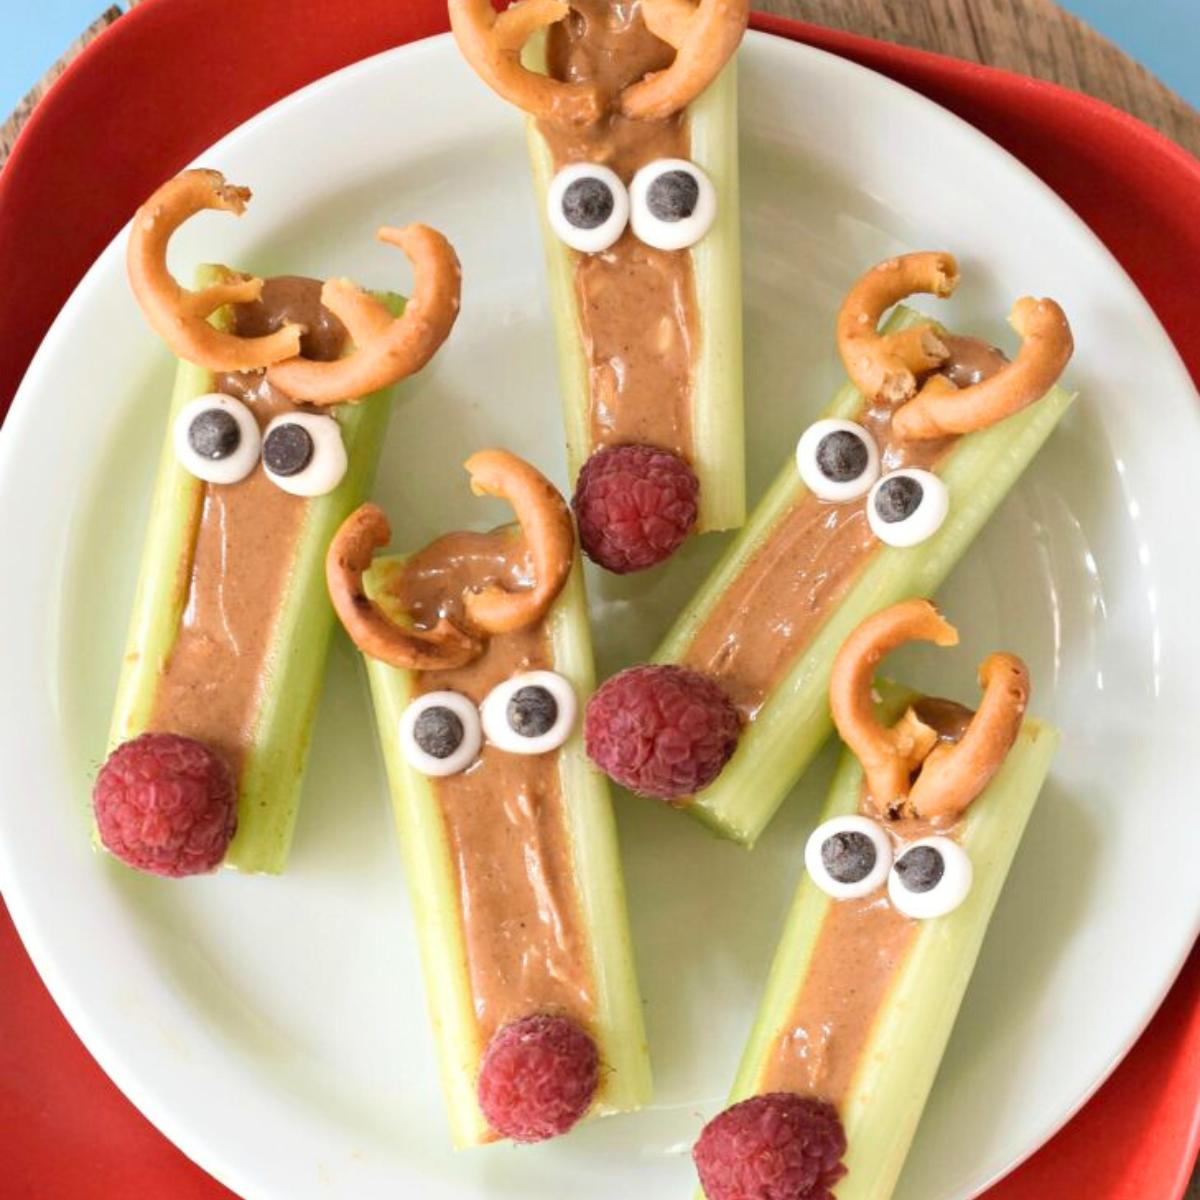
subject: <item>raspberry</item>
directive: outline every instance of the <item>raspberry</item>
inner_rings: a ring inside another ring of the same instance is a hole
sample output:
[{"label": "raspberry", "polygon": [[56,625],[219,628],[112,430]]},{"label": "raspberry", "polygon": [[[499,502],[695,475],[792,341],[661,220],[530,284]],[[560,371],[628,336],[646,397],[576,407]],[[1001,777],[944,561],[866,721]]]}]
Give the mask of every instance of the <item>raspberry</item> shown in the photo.
[{"label": "raspberry", "polygon": [[494,1131],[517,1142],[538,1142],[567,1132],[588,1110],[598,1083],[599,1069],[598,1051],[593,1040],[575,1021],[560,1016],[532,1015],[505,1026],[493,1036],[485,1053],[478,1082],[478,1099],[485,1118]]},{"label": "raspberry", "polygon": [[116,748],[98,774],[93,789],[93,806],[100,837],[106,848],[127,865],[151,873],[171,877],[203,873],[217,868],[224,856],[237,826],[237,789],[233,774],[223,759],[207,745],[191,738],[165,733],[146,733]]},{"label": "raspberry", "polygon": [[582,549],[596,564],[621,575],[645,569],[667,559],[683,542],[696,521],[699,481],[690,467],[674,453],[643,445],[624,445],[601,448],[587,460],[579,475],[573,500]]},{"label": "raspberry", "polygon": [[708,1200],[833,1200],[832,1186],[847,1173],[841,1161],[848,1143],[835,1108],[824,1102],[788,1093],[759,1095],[730,1107],[707,1124],[692,1153]]},{"label": "raspberry", "polygon": [[614,675],[591,697],[586,710],[584,732],[587,754],[611,779],[640,794],[668,800],[695,794],[715,779],[736,747],[740,731],[738,714],[720,686],[705,675],[677,666],[637,666]]}]

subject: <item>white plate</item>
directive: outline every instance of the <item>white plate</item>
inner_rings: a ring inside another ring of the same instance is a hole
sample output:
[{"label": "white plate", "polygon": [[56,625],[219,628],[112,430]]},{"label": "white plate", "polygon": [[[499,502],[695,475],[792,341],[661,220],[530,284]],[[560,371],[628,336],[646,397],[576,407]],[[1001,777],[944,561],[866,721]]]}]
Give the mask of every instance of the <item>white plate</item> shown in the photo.
[{"label": "white plate", "polygon": [[[249,1200],[550,1198],[663,1200],[690,1195],[689,1145],[729,1084],[801,860],[801,848],[828,770],[816,769],[752,856],[649,802],[619,801],[633,920],[659,1088],[650,1112],[590,1124],[556,1145],[449,1152],[414,944],[361,672],[343,639],[335,650],[290,871],[282,880],[231,875],[175,883],[134,876],[88,848],[88,783],[101,757],[171,373],[170,357],[142,326],[123,282],[120,238],[82,282],[40,350],[0,438],[0,544],[3,548],[0,863],[7,901],[36,963],[77,1032],[121,1087],[185,1151]],[[903,1200],[962,1200],[1032,1151],[1083,1101],[1145,1024],[1193,940],[1200,911],[1193,764],[1197,709],[1194,464],[1200,452],[1196,397],[1160,326],[1112,259],[1061,202],[985,138],[925,100],[859,67],[791,43],[752,34],[742,55],[750,484],[755,498],[838,378],[830,324],[842,290],[864,266],[896,250],[943,245],[961,255],[966,280],[948,318],[1003,341],[1007,305],[1021,293],[1054,294],[1071,313],[1079,338],[1071,380],[1083,399],[943,592],[946,609],[964,630],[964,650],[909,660],[920,683],[971,698],[973,665],[993,646],[1019,650],[1032,664],[1038,711],[1065,727],[1066,741],[1008,887],[899,1193]],[[257,193],[247,218],[203,217],[179,239],[178,264],[218,257],[265,272],[347,273],[372,286],[404,279],[401,260],[370,240],[377,223],[426,219],[453,238],[465,266],[464,314],[451,341],[396,415],[377,492],[406,544],[499,515],[469,495],[458,465],[471,449],[499,442],[562,474],[553,349],[521,124],[438,39],[374,58],[284,101],[202,157]],[[720,546],[706,538],[665,574],[594,581],[604,672],[647,652]]]}]

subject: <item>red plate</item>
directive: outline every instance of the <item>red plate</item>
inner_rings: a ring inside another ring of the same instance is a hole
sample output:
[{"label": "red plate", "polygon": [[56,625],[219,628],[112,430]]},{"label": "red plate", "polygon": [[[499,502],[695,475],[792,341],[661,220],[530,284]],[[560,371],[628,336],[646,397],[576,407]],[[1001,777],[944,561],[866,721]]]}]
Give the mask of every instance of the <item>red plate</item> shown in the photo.
[{"label": "red plate", "polygon": [[[83,273],[151,189],[239,123],[305,83],[371,54],[446,29],[441,0],[262,0],[234,6],[219,0],[147,0],[85,50],[35,112],[0,179],[0,411],[7,403],[45,331]],[[1141,288],[1200,384],[1200,310],[1194,285],[1200,274],[1200,163],[1137,121],[1101,103],[1011,74],[762,15],[756,26],[843,55],[913,87],[975,124],[1021,159],[1061,194],[1110,248]],[[70,1031],[40,983],[0,906],[0,1150],[5,1194],[44,1200],[168,1196],[175,1200],[214,1200],[231,1195],[171,1147],[119,1094]],[[1128,1059],[1069,1126],[989,1195],[989,1200],[1179,1200],[1200,1146],[1200,952],[1194,953],[1166,1004]]]}]

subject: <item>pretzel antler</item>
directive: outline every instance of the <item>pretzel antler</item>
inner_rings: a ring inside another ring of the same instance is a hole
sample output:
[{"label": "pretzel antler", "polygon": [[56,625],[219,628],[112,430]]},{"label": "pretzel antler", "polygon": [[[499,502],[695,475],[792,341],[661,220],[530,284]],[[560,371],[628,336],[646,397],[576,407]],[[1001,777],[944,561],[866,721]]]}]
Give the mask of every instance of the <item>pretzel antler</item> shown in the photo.
[{"label": "pretzel antler", "polygon": [[862,763],[869,798],[881,817],[899,811],[927,819],[957,815],[967,808],[1001,766],[1016,737],[1028,703],[1029,679],[1025,666],[1018,657],[1000,652],[989,656],[981,666],[979,675],[984,697],[961,740],[952,745],[940,743],[935,731],[923,723],[911,707],[892,728],[881,726],[874,712],[871,689],[877,666],[887,654],[909,641],[929,641],[940,646],[956,646],[959,635],[928,600],[918,599],[897,604],[868,618],[848,637],[835,658],[830,682],[830,706],[838,733]]},{"label": "pretzel antler", "polygon": [[199,292],[182,287],[170,273],[166,260],[168,243],[177,229],[192,216],[207,209],[242,215],[252,195],[249,189],[228,184],[221,173],[211,170],[187,170],[164,184],[139,208],[133,220],[127,248],[127,270],[133,293],[148,322],[179,358],[213,371],[257,370],[298,354],[303,327],[291,323],[266,336],[246,338],[214,328],[206,318],[225,304],[250,302],[259,299],[264,281],[240,276],[211,285]]},{"label": "pretzel antler", "polygon": [[394,318],[384,305],[347,279],[329,279],[322,288],[321,303],[343,322],[355,347],[351,354],[326,363],[295,357],[271,366],[266,378],[295,401],[324,406],[357,400],[420,370],[438,349],[453,327],[460,308],[461,270],[452,246],[442,234],[424,225],[416,224],[401,228],[383,227],[376,233],[379,240],[403,250],[413,265],[414,289],[401,316]]},{"label": "pretzel antler", "polygon": [[362,575],[370,567],[374,553],[388,544],[392,535],[386,515],[375,505],[365,504],[350,515],[337,531],[326,556],[326,581],[334,609],[353,642],[365,654],[399,668],[418,670],[439,670],[462,666],[482,654],[484,643],[443,616],[433,630],[424,631],[402,626],[390,618],[379,605],[365,594]]},{"label": "pretzel antler", "polygon": [[1065,313],[1054,300],[1025,297],[1016,301],[1008,320],[1023,342],[1016,358],[987,379],[960,390],[942,374],[932,375],[913,399],[902,405],[893,416],[893,430],[904,440],[930,439],[986,428],[1019,411],[1046,394],[1062,374],[1073,352],[1073,336]]},{"label": "pretzel antler", "polygon": [[956,289],[959,277],[956,260],[949,253],[924,251],[898,256],[875,266],[855,282],[844,300],[837,319],[837,340],[839,352],[851,381],[869,400],[878,397],[891,404],[909,400],[917,391],[916,375],[939,367],[949,357],[949,351],[929,321],[895,333],[880,334],[877,327],[886,310],[912,294],[929,293],[945,299]]},{"label": "pretzel antler", "polygon": [[505,450],[491,449],[473,454],[464,465],[471,477],[472,490],[478,495],[500,496],[508,500],[516,514],[533,561],[534,587],[511,592],[496,584],[464,597],[466,613],[472,624],[490,634],[509,632],[531,625],[546,612],[565,584],[574,559],[574,528],[568,508],[556,489],[543,475],[525,461]]},{"label": "pretzel antler", "polygon": [[700,0],[695,5],[689,0],[642,0],[641,13],[647,28],[656,36],[676,49],[676,55],[670,66],[626,87],[620,98],[620,109],[627,118],[647,121],[664,119],[683,109],[709,86],[738,48],[747,27],[749,15],[749,0]]},{"label": "pretzel antler", "polygon": [[486,84],[505,99],[539,119],[566,124],[589,124],[598,120],[604,110],[600,89],[594,85],[556,80],[525,67],[520,60],[524,44],[538,30],[566,18],[571,6],[564,0],[519,0],[497,15],[489,0],[449,0],[448,7],[452,32],[462,53]]}]

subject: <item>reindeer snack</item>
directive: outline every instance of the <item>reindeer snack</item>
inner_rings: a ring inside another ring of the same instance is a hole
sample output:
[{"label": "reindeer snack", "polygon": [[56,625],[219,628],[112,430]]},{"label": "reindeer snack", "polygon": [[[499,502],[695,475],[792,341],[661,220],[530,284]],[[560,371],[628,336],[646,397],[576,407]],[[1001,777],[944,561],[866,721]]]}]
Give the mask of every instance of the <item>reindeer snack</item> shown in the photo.
[{"label": "reindeer snack", "polygon": [[911,600],[874,614],[853,631],[835,657],[829,699],[837,729],[847,747],[819,822],[805,849],[805,868],[730,1097],[730,1106],[706,1125],[693,1151],[706,1200],[739,1200],[748,1195],[837,1196],[839,1200],[887,1200],[895,1187],[1003,884],[1059,742],[1058,731],[1026,715],[1030,684],[1023,662],[1011,654],[991,654],[979,668],[984,696],[977,712],[951,701],[925,697],[873,677],[884,655],[909,640],[954,646],[958,634],[927,600]]},{"label": "reindeer snack", "polygon": [[670,556],[690,532],[734,528],[744,520],[740,271],[735,56],[749,17],[745,0],[637,0],[620,6],[604,0],[520,0],[498,15],[487,0],[449,0],[452,30],[465,57],[487,85],[528,114],[528,138],[542,216],[558,344],[570,473],[583,551],[603,567],[621,574],[646,568]]},{"label": "reindeer snack", "polygon": [[135,214],[128,245],[129,281],[148,322],[180,358],[112,725],[110,756],[97,777],[92,798],[102,845],[131,866],[163,875],[192,875],[224,863],[246,871],[280,872],[286,860],[333,618],[323,584],[323,560],[330,538],[370,486],[390,410],[391,385],[425,364],[448,334],[459,309],[459,265],[442,235],[422,226],[381,230],[379,237],[407,253],[415,272],[414,297],[371,296],[344,280],[250,277],[224,267],[201,267],[195,291],[178,284],[165,265],[168,240],[181,223],[206,208],[241,215],[251,195],[214,171],[191,170],[164,184]]},{"label": "reindeer snack", "polygon": [[[1019,299],[1009,319],[1023,341],[1013,362],[988,342],[952,332],[897,303],[916,291],[947,297],[958,283],[958,265],[949,253],[919,252],[881,262],[853,285],[836,319],[837,344],[851,380],[821,418],[801,433],[796,451],[655,655],[655,685],[641,666],[607,681],[588,706],[588,750],[601,768],[627,787],[684,809],[727,837],[751,846],[830,732],[827,690],[837,649],[864,618],[898,600],[935,591],[1061,419],[1074,398],[1055,384],[1073,352],[1067,317],[1053,300]],[[668,679],[671,689],[691,689],[690,711],[708,713],[706,729],[693,726],[697,762],[705,762],[705,772],[690,772],[678,751],[677,730],[663,730],[672,771],[662,772],[651,713],[661,711],[659,691]],[[610,691],[632,692],[617,717],[608,718]],[[632,753],[625,728],[640,729],[645,743]],[[632,690],[625,677],[633,672],[644,686]],[[892,305],[899,306],[881,330],[878,324]],[[741,733],[727,736],[732,714]]]},{"label": "reindeer snack", "polygon": [[588,765],[578,730],[578,707],[594,685],[588,615],[570,510],[555,488],[529,464],[505,450],[479,451],[464,464],[475,493],[505,498],[513,508],[518,524],[482,533],[454,532],[405,557],[373,557],[392,537],[382,511],[367,504],[349,516],[328,548],[327,583],[338,616],[366,662],[412,902],[453,1140],[462,1147],[503,1139],[530,1143],[563,1134],[583,1117],[636,1109],[649,1098],[649,1067],[629,937],[614,821],[605,780]]}]

